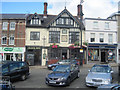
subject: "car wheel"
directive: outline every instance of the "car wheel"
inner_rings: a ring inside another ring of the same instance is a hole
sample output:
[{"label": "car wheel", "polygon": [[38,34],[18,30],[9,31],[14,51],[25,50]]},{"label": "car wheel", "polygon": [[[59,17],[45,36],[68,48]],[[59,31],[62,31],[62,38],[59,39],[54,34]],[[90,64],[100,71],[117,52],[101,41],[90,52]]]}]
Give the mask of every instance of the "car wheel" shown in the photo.
[{"label": "car wheel", "polygon": [[80,72],[77,73],[77,78],[81,77],[80,76]]},{"label": "car wheel", "polygon": [[71,81],[69,77],[67,80],[67,81],[66,85],[69,86]]},{"label": "car wheel", "polygon": [[21,80],[24,81],[26,79],[26,75],[25,74],[21,76]]}]

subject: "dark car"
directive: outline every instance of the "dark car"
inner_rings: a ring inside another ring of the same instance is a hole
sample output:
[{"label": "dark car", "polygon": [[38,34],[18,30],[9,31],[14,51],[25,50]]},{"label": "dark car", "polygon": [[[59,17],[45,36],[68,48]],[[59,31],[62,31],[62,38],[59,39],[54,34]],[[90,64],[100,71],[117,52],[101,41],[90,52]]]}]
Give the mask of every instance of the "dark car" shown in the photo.
[{"label": "dark car", "polygon": [[48,85],[59,86],[69,85],[71,82],[73,80],[78,77],[79,77],[80,74],[79,70],[79,66],[74,64],[71,64],[67,65],[59,65],[55,68],[54,68],[53,72],[47,75],[46,78],[46,82],[44,82]]},{"label": "dark car", "polygon": [[15,90],[15,85],[14,87],[10,81],[10,78],[7,76],[0,76],[0,90]]},{"label": "dark car", "polygon": [[1,69],[2,72],[1,71],[0,73],[2,73],[2,77],[3,76],[9,76],[10,78],[10,80],[12,80],[16,78],[20,78],[21,80],[25,80],[29,75],[29,67],[27,63],[26,62],[18,61],[3,61],[0,63],[0,67],[2,70]]},{"label": "dark car", "polygon": [[56,63],[48,65],[47,68],[51,70],[55,68],[57,66],[61,64],[68,64],[72,63],[76,65],[79,65],[79,62],[76,60],[72,60],[69,59],[65,60],[60,60]]}]

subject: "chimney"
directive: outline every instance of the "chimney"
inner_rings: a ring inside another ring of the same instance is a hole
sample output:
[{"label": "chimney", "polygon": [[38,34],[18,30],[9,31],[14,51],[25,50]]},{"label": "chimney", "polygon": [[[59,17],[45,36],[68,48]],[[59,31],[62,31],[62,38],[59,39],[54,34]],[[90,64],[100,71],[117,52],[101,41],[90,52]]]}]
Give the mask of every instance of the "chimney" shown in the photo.
[{"label": "chimney", "polygon": [[83,20],[83,15],[84,15],[82,11],[82,5],[80,3],[77,7],[78,10],[77,15],[78,18]]},{"label": "chimney", "polygon": [[47,2],[44,2],[44,13],[43,11],[44,15],[43,18],[47,18]]}]

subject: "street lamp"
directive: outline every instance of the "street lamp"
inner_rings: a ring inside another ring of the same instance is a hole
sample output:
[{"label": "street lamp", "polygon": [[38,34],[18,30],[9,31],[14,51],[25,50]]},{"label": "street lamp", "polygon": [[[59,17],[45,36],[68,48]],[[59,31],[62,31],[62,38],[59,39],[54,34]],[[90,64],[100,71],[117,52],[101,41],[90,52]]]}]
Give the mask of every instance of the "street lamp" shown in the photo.
[{"label": "street lamp", "polygon": [[[82,27],[83,15],[84,15],[82,11],[82,6],[83,0],[80,0],[80,26],[81,38],[81,50],[79,51],[83,50],[82,45]],[[80,55],[81,63],[79,64],[83,65],[83,53],[85,52],[80,52],[81,54]]]}]

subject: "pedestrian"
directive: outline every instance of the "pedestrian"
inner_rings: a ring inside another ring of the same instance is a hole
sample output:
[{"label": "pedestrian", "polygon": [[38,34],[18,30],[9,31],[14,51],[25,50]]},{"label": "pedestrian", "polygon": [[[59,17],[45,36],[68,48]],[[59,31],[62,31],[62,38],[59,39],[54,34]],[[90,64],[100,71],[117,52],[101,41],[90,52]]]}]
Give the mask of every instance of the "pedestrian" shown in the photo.
[{"label": "pedestrian", "polygon": [[48,64],[48,57],[46,55],[46,67]]}]

